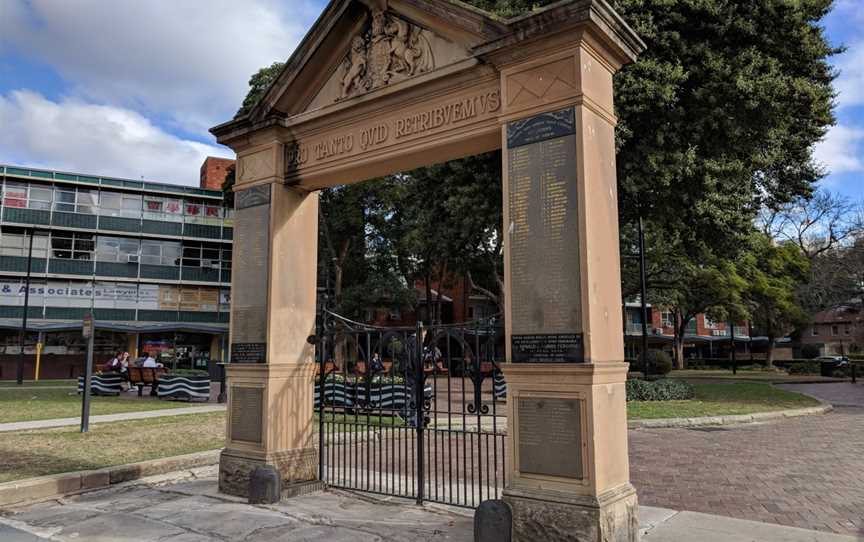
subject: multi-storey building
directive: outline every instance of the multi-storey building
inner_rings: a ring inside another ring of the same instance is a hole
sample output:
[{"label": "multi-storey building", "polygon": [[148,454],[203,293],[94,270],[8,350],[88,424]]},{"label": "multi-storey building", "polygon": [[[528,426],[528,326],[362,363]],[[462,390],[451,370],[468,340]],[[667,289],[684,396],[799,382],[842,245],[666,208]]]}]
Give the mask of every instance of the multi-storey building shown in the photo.
[{"label": "multi-storey building", "polygon": [[[712,358],[729,356],[731,339],[730,326],[725,322],[716,322],[704,314],[699,314],[688,322],[684,336],[684,350],[685,358]],[[666,349],[671,351],[674,338],[675,314],[671,311],[648,305],[650,316],[647,326],[649,348]],[[628,359],[638,359],[641,346],[642,326],[641,305],[637,302],[627,302],[624,307],[625,337],[625,352]],[[736,351],[749,354],[756,343],[764,342],[764,337],[750,337],[750,331],[747,322],[737,322],[734,326]]]},{"label": "multi-storey building", "polygon": [[802,330],[800,336],[800,345],[815,345],[819,350],[820,355],[825,356],[860,354],[864,349],[864,315],[861,308],[860,300],[854,300],[848,304],[841,305],[825,311],[820,312],[812,316],[811,323]]},{"label": "multi-storey building", "polygon": [[224,207],[219,176],[225,177],[225,163],[208,158],[201,171],[201,188],[1,165],[2,196],[0,200],[0,379],[12,379],[21,350],[19,334],[27,305],[27,332],[24,342],[25,378],[33,378],[37,349],[40,354],[41,378],[70,378],[83,369],[84,340],[81,336],[81,320],[92,309],[96,322],[96,363],[107,360],[113,352],[128,350],[135,357],[148,352],[180,366],[206,368],[211,360],[220,360],[225,347],[229,315],[232,248],[232,210]]}]

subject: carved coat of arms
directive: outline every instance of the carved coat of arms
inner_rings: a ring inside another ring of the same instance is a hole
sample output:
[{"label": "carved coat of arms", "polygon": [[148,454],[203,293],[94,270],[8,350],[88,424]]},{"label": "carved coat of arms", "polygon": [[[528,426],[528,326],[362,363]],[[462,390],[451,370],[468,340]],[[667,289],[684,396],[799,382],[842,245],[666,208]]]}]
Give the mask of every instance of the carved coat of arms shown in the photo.
[{"label": "carved coat of arms", "polygon": [[434,58],[429,38],[428,31],[383,11],[373,13],[371,26],[364,34],[353,37],[350,50],[343,63],[343,73],[339,100],[367,91],[434,69]]}]

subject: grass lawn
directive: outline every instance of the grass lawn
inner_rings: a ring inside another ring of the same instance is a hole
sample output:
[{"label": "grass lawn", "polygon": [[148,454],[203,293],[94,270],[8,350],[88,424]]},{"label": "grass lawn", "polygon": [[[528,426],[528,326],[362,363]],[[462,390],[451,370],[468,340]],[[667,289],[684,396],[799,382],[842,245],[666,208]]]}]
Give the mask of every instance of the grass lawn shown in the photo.
[{"label": "grass lawn", "polygon": [[[41,387],[45,386],[52,387],[64,387],[77,388],[77,380],[41,380],[37,381],[29,380],[25,380],[21,387]],[[0,388],[15,388],[19,387],[15,380],[4,380],[0,382]]]},{"label": "grass lawn", "polygon": [[187,415],[110,423],[92,424],[88,433],[81,434],[78,427],[61,428],[1,433],[0,441],[0,483],[14,480],[65,472],[95,469],[116,465],[221,448],[224,444],[225,412]]},{"label": "grass lawn", "polygon": [[825,380],[830,381],[835,379],[822,377],[818,375],[790,375],[782,371],[746,370],[738,369],[737,374],[733,374],[731,370],[674,370],[666,376],[670,378],[675,378],[691,380],[706,379],[728,379],[746,381],[769,382],[786,382],[791,383],[803,381]]},{"label": "grass lawn", "polygon": [[[74,417],[81,415],[81,398],[73,388],[69,390],[61,389],[25,389],[0,389],[0,423]],[[188,407],[199,403],[157,400],[146,396],[138,398],[137,394],[132,397],[111,397],[93,396],[91,404],[91,415],[110,414]],[[5,439],[6,433],[0,438]]]},{"label": "grass lawn", "polygon": [[715,383],[693,383],[695,396],[693,400],[655,402],[645,401],[627,402],[629,419],[649,419],[749,414],[760,412],[773,411],[817,406],[819,402],[814,399],[804,395],[775,388],[767,383],[755,382]]},{"label": "grass lawn", "polygon": [[[129,421],[91,424],[89,433],[81,434],[78,427],[69,427],[0,433],[0,483],[21,479],[65,472],[105,468],[111,466],[222,448],[225,442],[225,412],[173,416]],[[326,419],[340,423],[328,428],[328,432],[363,431],[365,427],[354,423],[366,423],[366,416],[361,416],[354,422],[354,416],[332,415]],[[371,416],[369,423],[396,426],[404,424],[399,419]],[[317,414],[314,430],[318,431]]]}]

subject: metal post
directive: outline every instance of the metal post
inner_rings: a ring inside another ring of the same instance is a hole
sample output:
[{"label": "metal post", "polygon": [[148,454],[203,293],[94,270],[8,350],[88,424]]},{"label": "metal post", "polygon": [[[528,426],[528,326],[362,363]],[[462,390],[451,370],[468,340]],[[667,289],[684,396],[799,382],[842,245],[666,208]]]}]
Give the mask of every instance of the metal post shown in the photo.
[{"label": "metal post", "polygon": [[734,322],[730,321],[729,323],[730,333],[731,354],[732,358],[732,369],[733,375],[737,374],[737,362],[735,342],[735,331]]},{"label": "metal post", "polygon": [[644,379],[648,379],[649,375],[647,323],[648,316],[647,303],[647,292],[645,260],[645,250],[643,221],[640,213],[638,221],[639,253],[640,275],[642,326],[642,362]]},{"label": "metal post", "polygon": [[80,432],[85,434],[89,429],[89,415],[90,409],[91,387],[94,347],[95,333],[95,324],[93,321],[93,313],[89,312],[85,320],[83,332],[84,336],[88,339],[83,391],[81,423]]},{"label": "metal post", "polygon": [[220,390],[217,399],[217,403],[221,404],[225,403],[227,398],[226,389],[226,371],[225,362],[220,362],[216,364],[220,370]]},{"label": "metal post", "polygon": [[423,326],[422,321],[418,321],[416,328],[416,350],[415,373],[415,410],[416,444],[417,480],[417,491],[416,502],[418,505],[423,503],[424,497],[424,487],[425,483],[424,474],[424,440],[423,417],[423,403],[424,399],[423,378],[424,365],[423,354],[423,341],[422,332]]},{"label": "metal post", "polygon": [[29,306],[29,295],[32,265],[32,257],[34,230],[30,229],[29,245],[27,263],[27,271],[25,281],[25,293],[22,322],[22,326],[20,331],[19,338],[20,351],[17,368],[16,380],[18,385],[23,385],[24,369],[24,352]]}]

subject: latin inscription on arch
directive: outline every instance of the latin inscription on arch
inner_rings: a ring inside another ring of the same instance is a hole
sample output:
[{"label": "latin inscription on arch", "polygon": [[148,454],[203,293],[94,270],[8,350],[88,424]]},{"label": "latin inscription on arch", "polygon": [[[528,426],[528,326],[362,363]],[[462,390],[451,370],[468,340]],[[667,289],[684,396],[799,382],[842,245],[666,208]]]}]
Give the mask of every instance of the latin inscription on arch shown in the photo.
[{"label": "latin inscription on arch", "polygon": [[285,146],[285,162],[286,174],[290,175],[304,168],[333,161],[346,157],[390,146],[465,125],[491,117],[501,109],[500,90],[494,89],[464,96],[438,104],[395,114],[343,131],[296,141]]}]

